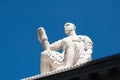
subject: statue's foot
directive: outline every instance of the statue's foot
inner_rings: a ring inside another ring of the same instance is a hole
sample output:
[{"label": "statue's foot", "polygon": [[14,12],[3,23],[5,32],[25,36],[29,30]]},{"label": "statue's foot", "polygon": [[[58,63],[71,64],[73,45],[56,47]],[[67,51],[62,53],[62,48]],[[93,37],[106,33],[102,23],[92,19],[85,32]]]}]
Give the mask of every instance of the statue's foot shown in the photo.
[{"label": "statue's foot", "polygon": [[61,66],[56,69],[56,70],[60,70],[70,67],[68,66]]}]

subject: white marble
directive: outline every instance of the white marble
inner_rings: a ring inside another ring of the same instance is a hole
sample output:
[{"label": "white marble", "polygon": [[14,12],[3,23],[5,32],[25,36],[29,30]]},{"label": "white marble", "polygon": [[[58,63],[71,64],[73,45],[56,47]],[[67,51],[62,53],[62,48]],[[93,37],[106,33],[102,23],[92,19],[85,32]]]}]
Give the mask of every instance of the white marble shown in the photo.
[{"label": "white marble", "polygon": [[[38,38],[42,45],[44,49],[44,50],[45,51],[41,52],[41,56],[40,60],[41,58],[40,70],[42,74],[48,72],[58,70],[58,71],[63,69],[64,71],[64,68],[68,68],[72,66],[81,65],[82,65],[92,60],[92,53],[93,43],[89,37],[85,35],[77,35],[75,31],[76,30],[76,26],[72,23],[67,23],[64,25],[65,33],[68,36],[64,38],[54,42],[55,43],[50,44],[48,40],[48,38],[45,31],[43,27],[38,28]],[[64,51],[61,53],[57,51],[62,50]],[[57,27],[56,30],[57,32]]]}]

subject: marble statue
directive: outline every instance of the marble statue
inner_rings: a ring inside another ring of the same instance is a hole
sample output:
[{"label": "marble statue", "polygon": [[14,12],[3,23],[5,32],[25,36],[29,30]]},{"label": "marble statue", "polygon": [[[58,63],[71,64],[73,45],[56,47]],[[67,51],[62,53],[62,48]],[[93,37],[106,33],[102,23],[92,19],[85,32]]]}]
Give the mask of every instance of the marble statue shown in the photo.
[{"label": "marble statue", "polygon": [[[85,35],[77,35],[75,31],[76,30],[76,26],[72,23],[69,22],[65,24],[64,27],[65,34],[67,34],[67,37],[66,37],[55,42],[51,44],[49,43],[48,38],[45,31],[43,27],[38,28],[38,38],[42,45],[44,49],[43,53],[42,51],[41,54],[41,62],[40,69],[41,73],[44,73],[56,70],[58,70],[68,67],[75,65],[80,65],[80,66],[92,60],[92,53],[93,43],[89,37]],[[59,52],[59,50],[62,50],[62,53]]]}]

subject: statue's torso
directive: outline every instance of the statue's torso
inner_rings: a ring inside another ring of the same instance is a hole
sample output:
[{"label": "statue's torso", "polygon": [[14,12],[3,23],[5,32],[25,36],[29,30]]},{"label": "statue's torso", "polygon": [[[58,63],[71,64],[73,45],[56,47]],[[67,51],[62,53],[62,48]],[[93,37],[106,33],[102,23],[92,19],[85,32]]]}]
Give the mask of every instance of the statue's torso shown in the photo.
[{"label": "statue's torso", "polygon": [[[78,52],[78,50],[84,50],[85,48],[85,44],[84,37],[86,36],[75,36],[71,37],[72,36],[68,37],[62,40],[64,41],[68,42],[66,41],[71,41],[71,42],[73,45],[74,49],[76,52],[77,54]],[[66,43],[63,43],[62,46],[64,50],[66,47]]]}]

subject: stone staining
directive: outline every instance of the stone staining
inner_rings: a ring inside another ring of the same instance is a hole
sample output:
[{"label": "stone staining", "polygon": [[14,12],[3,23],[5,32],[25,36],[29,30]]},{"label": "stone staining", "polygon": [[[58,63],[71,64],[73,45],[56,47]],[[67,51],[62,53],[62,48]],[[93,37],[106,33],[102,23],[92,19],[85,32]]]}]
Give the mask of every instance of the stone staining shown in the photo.
[{"label": "stone staining", "polygon": [[[76,67],[81,66],[88,62],[92,60],[92,53],[93,43],[89,37],[84,35],[77,35],[75,31],[76,30],[76,26],[72,23],[69,22],[64,25],[65,34],[68,36],[55,42],[51,44],[49,43],[47,35],[43,27],[38,28],[38,38],[42,45],[44,49],[43,53],[42,51],[41,54],[41,63],[40,65],[41,77],[47,75],[57,73],[63,71],[69,70]],[[60,50],[62,49],[63,51],[62,53],[58,52]]]}]

